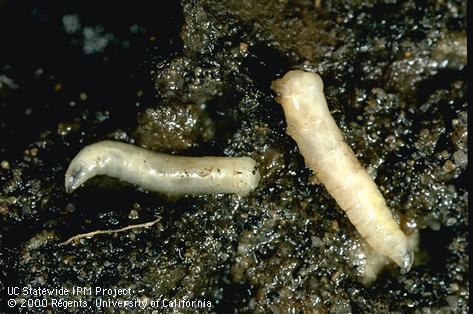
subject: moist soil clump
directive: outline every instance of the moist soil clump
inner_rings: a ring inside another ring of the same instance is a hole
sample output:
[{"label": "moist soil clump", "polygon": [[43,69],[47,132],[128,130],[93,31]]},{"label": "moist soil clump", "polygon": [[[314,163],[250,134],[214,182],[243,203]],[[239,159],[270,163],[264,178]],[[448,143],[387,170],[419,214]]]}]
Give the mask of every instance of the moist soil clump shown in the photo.
[{"label": "moist soil clump", "polygon": [[[91,1],[74,1],[52,6],[0,0],[0,38],[3,42],[0,67],[0,300],[9,300],[7,287],[76,287],[131,288],[131,296],[118,295],[108,300],[160,300],[162,312],[243,313],[256,312],[384,313],[397,312],[432,313],[468,313],[469,281],[467,163],[466,2],[453,0],[421,2],[411,1],[243,1],[182,0],[158,12],[143,4],[124,5],[116,3],[104,9]],[[283,110],[274,102],[270,82],[292,68],[318,72],[323,79],[329,108],[356,155],[374,178],[395,218],[407,234],[419,233],[419,242],[412,271],[402,275],[394,264],[386,266],[371,285],[362,285],[367,245],[322,185],[314,184],[294,141],[286,134]],[[72,194],[64,193],[64,174],[70,161],[83,146],[106,139],[131,143],[158,151],[191,156],[249,156],[258,162],[262,176],[259,187],[245,198],[232,195],[188,196],[174,200],[107,177],[94,178]],[[152,227],[98,235],[61,246],[69,237],[89,231],[115,229],[157,220]],[[70,295],[66,300],[88,302],[89,308],[70,308],[78,312],[99,312],[98,300],[108,298],[94,294]],[[179,300],[200,300],[201,307],[179,306]],[[62,308],[49,308],[53,312],[62,313]]]}]

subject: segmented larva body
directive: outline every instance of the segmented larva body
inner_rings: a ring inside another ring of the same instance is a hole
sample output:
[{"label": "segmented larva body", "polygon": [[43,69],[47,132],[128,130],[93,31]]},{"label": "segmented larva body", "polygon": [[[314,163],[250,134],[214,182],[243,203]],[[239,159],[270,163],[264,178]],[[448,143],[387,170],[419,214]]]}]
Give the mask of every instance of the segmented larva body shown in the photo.
[{"label": "segmented larva body", "polygon": [[350,220],[362,236],[374,249],[389,257],[400,267],[402,272],[407,272],[411,267],[413,260],[413,253],[406,236],[400,229],[387,206],[383,197],[373,180],[357,159],[351,148],[345,142],[341,132],[329,111],[323,91],[323,81],[317,74],[301,71],[289,71],[283,78],[273,81],[271,87],[279,95],[274,99],[283,106],[287,124],[287,133],[295,140],[307,166],[313,170],[319,180],[345,212]]},{"label": "segmented larva body", "polygon": [[130,144],[112,141],[102,141],[83,148],[71,162],[65,176],[65,187],[67,192],[71,192],[93,176],[104,175],[122,180],[139,186],[147,190],[160,192],[172,195],[233,193],[243,196],[255,189],[260,179],[260,174],[254,160],[248,157],[195,157],[177,156],[153,152]]}]

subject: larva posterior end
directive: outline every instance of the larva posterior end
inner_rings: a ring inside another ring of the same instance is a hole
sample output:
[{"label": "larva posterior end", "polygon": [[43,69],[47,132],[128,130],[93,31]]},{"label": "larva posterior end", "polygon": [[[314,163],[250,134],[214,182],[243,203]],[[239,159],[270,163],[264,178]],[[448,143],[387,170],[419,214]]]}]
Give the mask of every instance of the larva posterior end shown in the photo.
[{"label": "larva posterior end", "polygon": [[285,87],[284,82],[281,81],[281,79],[280,79],[273,81],[271,84],[271,88],[278,96],[275,97],[275,101],[278,103],[280,103],[281,102],[280,98],[282,98],[278,95],[282,95],[284,92]]},{"label": "larva posterior end", "polygon": [[291,70],[285,74],[282,78],[275,80],[271,83],[271,88],[278,96],[283,97],[287,97],[289,96],[303,93],[309,95],[313,93],[323,93],[323,82],[319,75],[315,73],[298,70]]},{"label": "larva posterior end", "polygon": [[250,171],[245,171],[244,179],[241,188],[236,191],[236,194],[241,197],[248,195],[251,192],[258,187],[260,179],[261,179],[261,175],[257,166],[256,161],[249,157],[240,157],[241,160],[245,160],[247,164],[246,168]]},{"label": "larva posterior end", "polygon": [[[279,79],[275,80],[271,83],[271,88],[278,96],[283,97],[293,94],[295,91],[299,90],[298,86],[300,83],[302,77],[308,73],[298,70],[294,70],[287,72],[284,76]],[[279,103],[281,101],[275,100]]]}]

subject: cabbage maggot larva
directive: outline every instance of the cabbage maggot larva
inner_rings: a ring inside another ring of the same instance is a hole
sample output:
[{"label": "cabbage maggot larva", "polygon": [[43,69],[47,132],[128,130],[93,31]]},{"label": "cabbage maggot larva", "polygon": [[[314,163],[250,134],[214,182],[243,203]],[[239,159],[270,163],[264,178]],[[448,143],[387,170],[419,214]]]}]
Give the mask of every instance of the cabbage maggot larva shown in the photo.
[{"label": "cabbage maggot larva", "polygon": [[122,180],[139,186],[147,190],[159,192],[171,195],[236,193],[241,196],[246,195],[258,186],[260,175],[254,160],[248,157],[191,157],[171,155],[153,152],[130,144],[112,141],[102,141],[83,148],[71,162],[66,172],[65,179],[65,187],[67,192],[71,192],[93,176],[104,175]]},{"label": "cabbage maggot larva", "polygon": [[296,70],[287,72],[281,79],[273,81],[271,87],[279,95],[274,99],[282,105],[287,123],[287,133],[295,140],[307,166],[314,171],[318,179],[326,188],[339,205],[346,213],[349,219],[369,245],[379,252],[389,257],[400,267],[403,274],[411,269],[413,258],[413,252],[406,236],[395,221],[382,195],[373,180],[357,159],[351,148],[345,143],[341,132],[329,111],[323,91],[323,82],[319,75],[313,73]]}]

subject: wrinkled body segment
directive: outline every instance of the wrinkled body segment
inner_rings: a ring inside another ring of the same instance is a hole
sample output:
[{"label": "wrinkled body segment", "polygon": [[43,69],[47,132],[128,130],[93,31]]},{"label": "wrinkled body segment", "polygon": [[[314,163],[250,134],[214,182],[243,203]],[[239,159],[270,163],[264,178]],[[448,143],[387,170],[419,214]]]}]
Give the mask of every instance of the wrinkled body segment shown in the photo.
[{"label": "wrinkled body segment", "polygon": [[314,171],[316,175],[346,214],[358,231],[374,249],[389,257],[400,267],[402,272],[407,272],[411,267],[413,260],[413,253],[406,236],[395,221],[382,195],[373,180],[357,159],[351,148],[345,142],[341,132],[329,111],[323,91],[323,82],[317,74],[301,71],[290,71],[282,78],[272,83],[272,88],[278,95],[275,100],[283,106],[287,124],[287,133],[295,140],[307,166]]},{"label": "wrinkled body segment", "polygon": [[260,174],[254,160],[248,157],[195,157],[177,156],[153,152],[130,144],[112,141],[102,141],[83,148],[71,162],[65,176],[65,183],[66,191],[71,192],[93,176],[104,175],[137,185],[147,190],[159,192],[171,195],[236,193],[243,196],[255,189],[260,179]]}]

